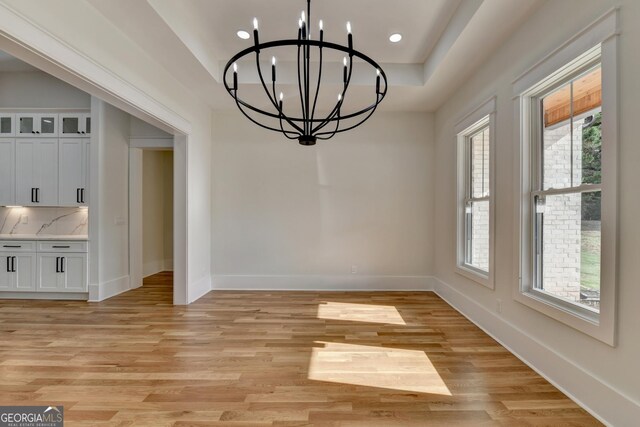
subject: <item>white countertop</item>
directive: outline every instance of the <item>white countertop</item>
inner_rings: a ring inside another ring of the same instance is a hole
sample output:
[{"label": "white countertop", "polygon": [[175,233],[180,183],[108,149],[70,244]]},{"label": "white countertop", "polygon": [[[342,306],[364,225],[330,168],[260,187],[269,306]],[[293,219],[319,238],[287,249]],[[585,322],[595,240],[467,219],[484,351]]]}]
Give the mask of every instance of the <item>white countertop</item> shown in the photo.
[{"label": "white countertop", "polygon": [[0,234],[0,240],[45,240],[68,241],[88,241],[88,235],[44,235],[22,234]]}]

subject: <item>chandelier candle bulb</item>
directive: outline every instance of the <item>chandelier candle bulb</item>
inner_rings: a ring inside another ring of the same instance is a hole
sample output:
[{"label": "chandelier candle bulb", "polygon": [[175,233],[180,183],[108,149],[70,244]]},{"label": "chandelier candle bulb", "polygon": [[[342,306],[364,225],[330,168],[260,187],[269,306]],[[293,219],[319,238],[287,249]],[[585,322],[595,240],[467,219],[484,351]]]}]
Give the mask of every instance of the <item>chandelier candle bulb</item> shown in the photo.
[{"label": "chandelier candle bulb", "polygon": [[237,91],[238,85],[238,81],[237,70],[238,68],[236,63],[234,63],[233,66],[234,71],[233,74],[233,90],[236,91]]},{"label": "chandelier candle bulb", "polygon": [[272,81],[275,82],[276,80],[276,59],[274,55],[272,58]]},{"label": "chandelier candle bulb", "polygon": [[321,43],[323,40],[323,20],[320,20],[319,23],[320,36],[319,37]]},{"label": "chandelier candle bulb", "polygon": [[352,50],[353,48],[353,37],[352,33],[351,22],[347,22],[347,26],[346,24],[348,35],[348,44],[349,50]]},{"label": "chandelier candle bulb", "polygon": [[377,74],[376,79],[376,93],[377,95],[380,94],[380,71],[378,68],[376,71]]},{"label": "chandelier candle bulb", "polygon": [[347,83],[348,76],[347,69],[347,59],[345,56],[343,59],[344,68],[343,66],[343,82],[346,83]]},{"label": "chandelier candle bulb", "polygon": [[255,46],[257,46],[259,45],[258,26],[258,22],[257,18],[254,18],[253,21],[254,31],[253,29],[254,41]]}]

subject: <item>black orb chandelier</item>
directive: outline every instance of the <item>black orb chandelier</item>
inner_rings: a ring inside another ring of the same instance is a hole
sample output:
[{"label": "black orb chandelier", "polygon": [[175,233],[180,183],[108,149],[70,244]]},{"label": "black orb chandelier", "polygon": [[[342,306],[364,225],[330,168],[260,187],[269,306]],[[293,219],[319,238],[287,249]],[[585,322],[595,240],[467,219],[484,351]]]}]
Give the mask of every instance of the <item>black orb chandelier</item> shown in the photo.
[{"label": "black orb chandelier", "polygon": [[[348,46],[324,41],[323,21],[319,21],[319,32],[317,38],[312,38],[310,0],[307,0],[307,12],[302,12],[299,24],[297,39],[286,39],[259,43],[258,22],[254,17],[253,46],[241,51],[231,58],[224,68],[224,85],[239,109],[251,122],[266,129],[279,132],[289,139],[293,140],[297,139],[301,145],[310,146],[316,144],[317,140],[328,140],[338,133],[354,129],[370,118],[387,93],[387,78],[381,67],[372,59],[353,48],[353,36],[351,32],[351,24],[347,22]],[[299,95],[286,100],[282,91],[277,97],[276,56],[271,57],[271,83],[267,84],[263,75],[261,63],[261,55],[268,57],[268,52],[281,47],[287,47],[297,51],[297,82]],[[371,67],[371,80],[375,85],[375,98],[371,104],[363,108],[358,107],[353,111],[344,112],[343,108],[353,73],[355,58],[359,64]],[[318,96],[321,91],[323,72],[323,60],[329,53],[335,56],[336,52],[343,55],[342,82],[339,86],[336,104],[328,107],[328,113],[319,114]],[[260,108],[241,98],[241,91],[238,85],[238,61],[254,55],[257,76],[266,96],[265,101],[269,108]],[[286,114],[283,107],[290,102],[296,103],[287,111],[296,110],[297,114]],[[312,81],[312,66],[314,68]]]}]

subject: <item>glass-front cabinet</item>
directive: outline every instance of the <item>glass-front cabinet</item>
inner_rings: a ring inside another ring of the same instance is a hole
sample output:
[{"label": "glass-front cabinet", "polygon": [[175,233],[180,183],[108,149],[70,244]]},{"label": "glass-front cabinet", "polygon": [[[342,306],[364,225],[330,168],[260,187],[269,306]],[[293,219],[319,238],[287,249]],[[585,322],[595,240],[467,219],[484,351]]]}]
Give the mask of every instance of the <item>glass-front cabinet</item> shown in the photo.
[{"label": "glass-front cabinet", "polygon": [[8,137],[15,136],[15,114],[4,113],[0,113],[0,137]]},{"label": "glass-front cabinet", "polygon": [[88,113],[59,113],[60,133],[60,137],[82,137],[91,134],[91,115]]},{"label": "glass-front cabinet", "polygon": [[54,113],[23,113],[19,114],[16,114],[16,136],[33,136],[54,137],[58,136],[58,114]]}]

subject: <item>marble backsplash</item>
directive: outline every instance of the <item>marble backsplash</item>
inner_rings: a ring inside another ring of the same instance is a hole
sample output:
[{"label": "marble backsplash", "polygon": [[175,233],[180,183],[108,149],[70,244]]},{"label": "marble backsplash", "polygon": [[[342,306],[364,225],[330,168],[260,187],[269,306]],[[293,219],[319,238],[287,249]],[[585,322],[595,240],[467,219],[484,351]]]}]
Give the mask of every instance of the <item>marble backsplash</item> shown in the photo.
[{"label": "marble backsplash", "polygon": [[4,234],[11,235],[61,235],[59,236],[71,235],[75,236],[88,234],[88,209],[75,207],[0,207],[0,235]]}]

